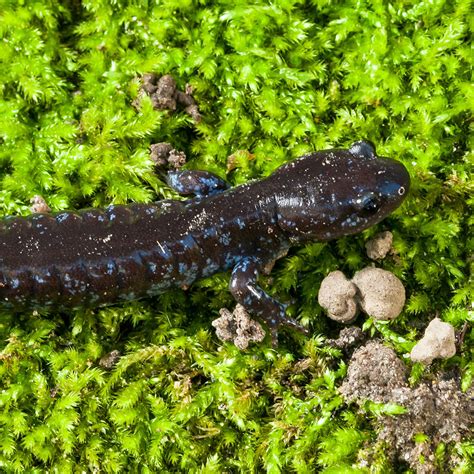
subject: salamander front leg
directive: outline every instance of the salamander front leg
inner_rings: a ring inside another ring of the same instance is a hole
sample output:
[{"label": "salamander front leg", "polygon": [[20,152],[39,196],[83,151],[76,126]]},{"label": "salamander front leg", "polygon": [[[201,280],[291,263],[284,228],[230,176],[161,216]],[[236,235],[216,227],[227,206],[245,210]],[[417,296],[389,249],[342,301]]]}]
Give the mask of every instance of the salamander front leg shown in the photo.
[{"label": "salamander front leg", "polygon": [[248,258],[241,261],[234,267],[231,277],[230,284],[230,290],[237,302],[243,305],[250,313],[258,316],[263,319],[270,329],[273,347],[278,345],[278,330],[280,326],[289,326],[308,335],[308,331],[296,321],[286,316],[286,310],[284,305],[266,293],[257,285],[258,271],[258,263],[253,259]]},{"label": "salamander front leg", "polygon": [[211,196],[219,193],[229,188],[229,184],[214,174],[206,171],[194,170],[180,170],[178,171],[169,171],[166,178],[167,184],[177,192],[182,195],[194,195],[198,197]]}]

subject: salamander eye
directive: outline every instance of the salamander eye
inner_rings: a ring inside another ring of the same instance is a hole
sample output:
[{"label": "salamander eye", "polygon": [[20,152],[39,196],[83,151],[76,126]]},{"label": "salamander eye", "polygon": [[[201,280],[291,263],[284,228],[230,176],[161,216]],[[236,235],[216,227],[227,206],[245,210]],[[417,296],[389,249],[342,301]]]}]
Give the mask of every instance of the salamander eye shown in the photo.
[{"label": "salamander eye", "polygon": [[355,206],[358,210],[363,212],[367,214],[371,214],[375,213],[378,209],[380,204],[378,196],[372,192],[368,192],[358,197],[355,201]]}]

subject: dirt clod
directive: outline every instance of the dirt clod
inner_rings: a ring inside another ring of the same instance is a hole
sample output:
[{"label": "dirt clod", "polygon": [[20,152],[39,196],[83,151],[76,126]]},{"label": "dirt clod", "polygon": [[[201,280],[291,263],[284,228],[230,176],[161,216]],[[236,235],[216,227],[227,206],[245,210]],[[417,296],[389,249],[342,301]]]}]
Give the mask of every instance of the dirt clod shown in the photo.
[{"label": "dirt clod", "polygon": [[348,401],[354,401],[366,399],[381,403],[389,402],[393,389],[407,386],[407,380],[406,367],[393,350],[376,341],[371,341],[355,351],[350,362],[346,378],[341,386],[340,391]]},{"label": "dirt clod", "polygon": [[334,271],[328,274],[321,284],[318,294],[318,303],[326,310],[328,317],[342,323],[349,323],[353,321],[360,310],[377,320],[387,320],[396,318],[402,310],[405,302],[405,289],[400,280],[392,273],[379,268],[367,267],[355,274],[351,281],[340,271]]},{"label": "dirt clod", "polygon": [[176,150],[177,149],[172,149],[169,154],[168,158],[168,162],[172,168],[176,168],[174,169],[181,168],[186,162],[186,156],[184,152]]},{"label": "dirt clod", "polygon": [[372,239],[367,242],[365,246],[367,255],[370,259],[375,260],[381,260],[385,258],[392,248],[393,239],[393,235],[390,231],[386,231],[377,234]]},{"label": "dirt clod", "polygon": [[36,213],[47,213],[51,212],[51,208],[48,205],[46,201],[42,196],[38,195],[34,195],[30,200],[31,205],[32,204],[30,208],[31,212]]},{"label": "dirt clod", "polygon": [[116,350],[112,350],[111,352],[103,356],[99,361],[99,366],[100,366],[106,369],[112,369],[116,364],[120,358],[121,354],[120,351]]},{"label": "dirt clod", "polygon": [[459,390],[459,383],[453,378],[445,380],[441,377],[433,381],[424,381],[414,388],[407,386],[405,366],[393,350],[377,342],[370,342],[354,353],[349,365],[347,376],[340,389],[345,399],[363,405],[365,400],[386,403],[393,403],[403,406],[407,413],[395,416],[381,416],[376,422],[378,429],[378,439],[389,447],[389,454],[395,458],[406,461],[419,474],[438,473],[435,461],[435,451],[439,443],[447,443],[460,441],[464,437],[472,436],[472,426],[474,422],[474,414],[473,393],[465,394]]},{"label": "dirt clod", "polygon": [[164,142],[153,144],[150,145],[150,158],[156,166],[161,167],[167,165],[168,159],[170,153],[173,148],[171,144]]},{"label": "dirt clod", "polygon": [[455,332],[453,326],[440,320],[439,318],[434,318],[429,324],[426,329],[423,337],[413,348],[410,354],[410,358],[415,362],[420,362],[427,365],[431,364],[435,358],[449,358],[455,355],[456,351],[455,340]]},{"label": "dirt clod", "polygon": [[327,341],[328,345],[339,349],[343,351],[346,356],[350,356],[357,347],[366,339],[366,335],[364,333],[359,327],[355,326],[349,326],[351,327],[346,327],[341,330],[337,339],[330,339]]},{"label": "dirt clod", "polygon": [[221,317],[211,322],[216,329],[216,334],[219,339],[223,341],[233,341],[236,346],[241,350],[245,350],[251,342],[261,342],[265,337],[265,332],[259,323],[253,320],[242,305],[237,304],[233,312],[225,308],[219,310]]},{"label": "dirt clod", "polygon": [[177,87],[176,83],[174,79],[171,75],[164,75],[157,80],[156,86],[156,90],[151,95],[151,97],[154,108],[159,109],[167,109],[172,111],[176,110],[177,104]]},{"label": "dirt clod", "polygon": [[174,149],[171,144],[164,142],[153,144],[150,145],[150,158],[157,168],[168,168],[177,169],[182,167],[186,162],[186,156],[184,152]]},{"label": "dirt clod", "polygon": [[146,93],[150,95],[156,92],[158,80],[159,80],[159,76],[157,74],[153,73],[147,73],[143,75],[142,80],[142,88]]},{"label": "dirt clod", "polygon": [[333,271],[326,276],[321,285],[318,295],[318,303],[327,311],[328,317],[339,322],[348,323],[354,320],[358,312],[356,303],[354,298],[356,294],[357,290],[356,286],[347,279],[341,271]]},{"label": "dirt clod", "polygon": [[140,92],[137,98],[134,102],[134,107],[139,108],[141,99],[145,95],[149,96],[155,109],[164,110],[176,111],[179,107],[184,108],[185,112],[193,118],[195,122],[200,122],[202,118],[197,105],[192,95],[193,89],[189,84],[186,84],[185,91],[180,91],[177,87],[175,79],[170,75],[159,76],[154,73],[148,73],[143,75],[141,82],[141,87]]},{"label": "dirt clod", "polygon": [[401,312],[405,303],[405,289],[402,283],[395,275],[388,271],[378,268],[366,267],[354,275],[352,282],[358,287],[358,300],[361,310],[368,315],[378,320],[388,320],[396,318]]}]

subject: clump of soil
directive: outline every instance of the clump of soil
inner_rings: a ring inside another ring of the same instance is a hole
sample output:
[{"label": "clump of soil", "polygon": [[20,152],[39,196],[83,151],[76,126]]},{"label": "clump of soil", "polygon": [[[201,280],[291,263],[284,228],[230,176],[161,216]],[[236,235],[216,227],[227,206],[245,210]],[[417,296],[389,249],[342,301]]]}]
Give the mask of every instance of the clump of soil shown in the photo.
[{"label": "clump of soil", "polygon": [[354,320],[358,313],[356,299],[357,287],[349,280],[345,276],[341,271],[333,271],[326,276],[322,282],[318,294],[318,302],[327,312],[329,317],[334,320],[343,323],[349,323]]},{"label": "clump of soil", "polygon": [[166,168],[179,169],[186,164],[186,156],[184,152],[174,149],[172,145],[168,143],[164,142],[153,144],[150,145],[150,158],[157,168]]},{"label": "clump of soil", "polygon": [[46,201],[42,196],[38,195],[34,195],[30,200],[31,205],[30,209],[32,213],[50,213],[51,209],[48,205]]},{"label": "clump of soil", "polygon": [[138,97],[134,102],[134,106],[139,108],[141,98],[145,95],[149,96],[155,109],[166,109],[174,112],[179,106],[184,107],[185,112],[191,116],[195,122],[200,122],[202,118],[197,105],[192,95],[193,91],[191,86],[187,84],[184,92],[179,90],[175,80],[171,75],[165,75],[161,77],[154,73],[143,74],[141,90]]},{"label": "clump of soil", "polygon": [[388,320],[396,318],[401,312],[405,303],[405,289],[401,281],[391,272],[378,268],[367,267],[355,273],[352,279],[358,290],[358,304],[363,312],[378,320]]},{"label": "clump of soil", "polygon": [[474,419],[473,393],[465,394],[458,388],[458,382],[453,379],[425,381],[414,388],[408,387],[406,368],[394,351],[378,342],[372,341],[355,351],[350,362],[346,379],[340,389],[345,399],[361,405],[367,400],[382,403],[395,403],[406,408],[406,413],[395,416],[382,416],[377,421],[379,431],[378,438],[389,446],[390,455],[407,462],[419,474],[438,473],[434,454],[438,444],[456,442],[472,434],[472,426]]},{"label": "clump of soil", "polygon": [[389,231],[385,231],[377,234],[376,236],[367,242],[365,246],[367,255],[370,259],[375,260],[381,260],[385,258],[390,251],[392,251],[393,238],[393,234]]},{"label": "clump of soil", "polygon": [[219,339],[223,341],[232,341],[238,349],[245,350],[251,342],[261,342],[265,336],[265,332],[259,323],[250,318],[249,314],[242,305],[237,304],[233,312],[225,308],[220,309],[219,313],[221,317],[213,321],[212,324],[216,329],[216,334]]},{"label": "clump of soil", "polygon": [[379,320],[388,320],[396,318],[402,311],[405,301],[405,289],[400,280],[392,273],[380,268],[366,267],[355,274],[352,280],[348,280],[341,271],[334,271],[328,274],[321,284],[318,294],[318,303],[326,310],[328,317],[342,323],[350,323],[356,318],[359,309],[373,318]]},{"label": "clump of soil", "polygon": [[455,331],[453,326],[448,323],[442,321],[438,318],[434,318],[427,327],[423,337],[413,348],[410,354],[410,358],[415,362],[420,362],[427,365],[431,364],[435,358],[449,358],[455,355],[456,351],[455,340]]},{"label": "clump of soil", "polygon": [[356,348],[362,344],[366,340],[366,335],[359,327],[355,326],[351,326],[342,329],[339,334],[339,337],[336,339],[330,339],[326,342],[331,346],[341,350],[345,355],[350,357]]},{"label": "clump of soil", "polygon": [[346,378],[339,390],[347,401],[359,401],[368,399],[380,403],[384,403],[389,402],[394,388],[407,387],[407,371],[406,367],[393,350],[376,341],[371,341],[355,351],[350,361]]},{"label": "clump of soil", "polygon": [[120,351],[116,350],[112,350],[112,351],[102,357],[99,361],[99,366],[100,366],[105,369],[112,369],[116,364],[120,358],[121,354]]}]

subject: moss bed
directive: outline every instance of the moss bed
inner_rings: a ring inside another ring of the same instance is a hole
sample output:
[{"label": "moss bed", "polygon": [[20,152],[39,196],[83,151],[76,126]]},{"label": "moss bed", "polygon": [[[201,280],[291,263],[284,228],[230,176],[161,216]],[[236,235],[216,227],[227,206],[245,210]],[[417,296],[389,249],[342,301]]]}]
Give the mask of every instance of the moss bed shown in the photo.
[{"label": "moss bed", "polygon": [[[466,393],[472,382],[472,281],[468,278],[473,265],[472,208],[473,201],[471,116],[473,104],[471,33],[473,22],[470,0],[314,1],[232,1],[6,0],[0,1],[0,214],[27,215],[33,194],[43,196],[53,211],[177,197],[154,171],[149,145],[165,141],[187,154],[189,167],[213,171],[235,185],[266,175],[286,161],[313,150],[345,146],[364,137],[376,143],[379,154],[403,161],[412,176],[412,190],[403,207],[376,227],[354,237],[293,249],[261,284],[291,306],[288,311],[310,329],[311,338],[288,331],[281,335],[279,348],[273,349],[268,339],[243,352],[216,339],[211,323],[221,308],[235,306],[227,288],[229,274],[200,281],[187,291],[176,290],[151,299],[94,311],[0,313],[0,471],[5,472],[258,472],[279,473],[422,472],[422,467],[411,466],[376,437],[383,416],[401,416],[392,404],[347,405],[338,390],[347,372],[348,356],[327,344],[342,327],[326,318],[317,302],[317,291],[325,274],[338,268],[350,276],[370,263],[363,244],[380,230],[392,231],[396,254],[380,264],[400,277],[409,295],[402,316],[386,324],[359,316],[356,322],[371,337],[394,349],[409,368],[411,385],[446,374]],[[147,96],[135,107],[142,75],[152,72],[172,75],[182,91],[189,82],[202,119],[199,123],[183,111],[155,110]],[[425,368],[404,358],[436,314],[465,335],[456,355]],[[434,464],[440,472],[472,473],[473,444],[467,439],[434,447]],[[415,442],[424,443],[432,434],[420,432]]]}]

